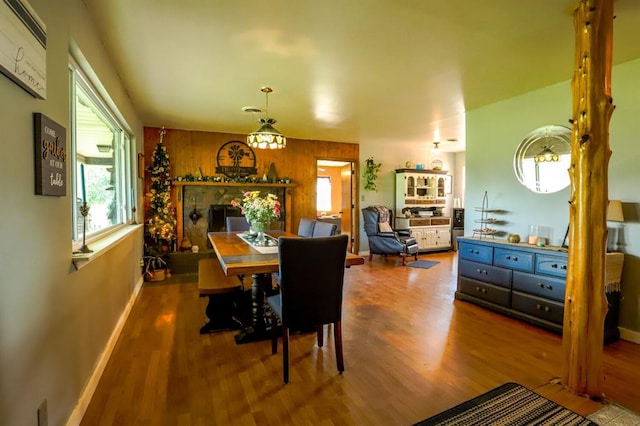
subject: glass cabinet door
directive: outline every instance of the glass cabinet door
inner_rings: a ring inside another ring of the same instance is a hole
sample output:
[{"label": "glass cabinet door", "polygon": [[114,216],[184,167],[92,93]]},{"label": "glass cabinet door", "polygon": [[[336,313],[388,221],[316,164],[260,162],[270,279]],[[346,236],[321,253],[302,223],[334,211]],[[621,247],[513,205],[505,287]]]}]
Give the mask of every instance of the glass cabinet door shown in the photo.
[{"label": "glass cabinet door", "polygon": [[414,197],[415,195],[415,180],[413,176],[408,176],[406,182],[406,196],[409,197]]},{"label": "glass cabinet door", "polygon": [[437,196],[440,197],[444,197],[445,195],[445,181],[444,177],[439,177],[437,183]]}]

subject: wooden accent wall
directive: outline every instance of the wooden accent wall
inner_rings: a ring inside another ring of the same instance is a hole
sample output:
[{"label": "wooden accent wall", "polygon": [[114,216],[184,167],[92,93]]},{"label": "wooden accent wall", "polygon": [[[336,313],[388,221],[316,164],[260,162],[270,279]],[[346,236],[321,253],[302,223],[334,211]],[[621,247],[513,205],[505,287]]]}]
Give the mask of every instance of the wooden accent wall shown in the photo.
[{"label": "wooden accent wall", "polygon": [[[359,165],[359,144],[293,139],[287,138],[287,147],[281,150],[254,150],[256,158],[257,178],[267,173],[271,164],[275,165],[276,173],[279,178],[288,177],[297,185],[293,190],[291,216],[293,231],[297,230],[297,226],[301,217],[315,218],[316,214],[315,204],[316,160],[321,159],[352,161]],[[195,173],[196,169],[200,168],[203,175],[215,177],[216,158],[219,148],[225,143],[232,140],[246,141],[246,135],[173,129],[167,129],[164,141],[170,160],[172,177]],[[145,168],[151,164],[153,152],[158,141],[160,128],[144,127],[144,152]],[[145,173],[145,191],[149,189],[148,173]],[[172,194],[174,208],[176,205],[175,194]],[[357,245],[359,235],[353,235]],[[353,194],[356,201],[360,198],[358,194]],[[357,170],[354,179],[358,179],[359,174]]]}]

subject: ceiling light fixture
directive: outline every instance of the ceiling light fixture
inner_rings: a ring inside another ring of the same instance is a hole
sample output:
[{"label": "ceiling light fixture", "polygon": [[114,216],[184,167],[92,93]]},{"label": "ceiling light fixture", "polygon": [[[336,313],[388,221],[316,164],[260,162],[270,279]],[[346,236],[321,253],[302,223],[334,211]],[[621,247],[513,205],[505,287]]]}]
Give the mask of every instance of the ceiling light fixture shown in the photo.
[{"label": "ceiling light fixture", "polygon": [[433,142],[434,145],[433,152],[436,156],[437,155],[440,153],[440,149],[439,146],[440,142]]},{"label": "ceiling light fixture", "polygon": [[559,155],[554,152],[550,149],[554,146],[549,146],[546,145],[542,146],[542,151],[534,157],[534,161],[537,163],[542,162],[555,162],[559,161]]},{"label": "ceiling light fixture", "polygon": [[107,153],[111,151],[111,145],[109,145],[97,144],[97,148],[99,152],[103,153]]},{"label": "ceiling light fixture", "polygon": [[247,143],[251,148],[266,149],[281,149],[286,147],[286,137],[276,130],[272,125],[276,123],[276,120],[268,117],[268,95],[274,90],[269,87],[262,87],[261,90],[265,95],[266,102],[265,113],[265,117],[258,120],[261,125],[259,129],[251,133],[247,137]]}]

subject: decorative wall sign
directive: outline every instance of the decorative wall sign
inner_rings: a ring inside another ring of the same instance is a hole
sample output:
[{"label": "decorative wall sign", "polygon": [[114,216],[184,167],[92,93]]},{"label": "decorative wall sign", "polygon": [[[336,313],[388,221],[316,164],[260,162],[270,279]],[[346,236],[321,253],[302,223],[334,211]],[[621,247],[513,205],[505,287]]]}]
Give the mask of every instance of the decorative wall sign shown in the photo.
[{"label": "decorative wall sign", "polygon": [[66,129],[44,115],[40,113],[34,113],[35,155],[35,193],[39,195],[62,196],[66,196]]},{"label": "decorative wall sign", "polygon": [[230,141],[222,145],[216,156],[217,162],[216,173],[220,173],[231,178],[244,177],[257,174],[255,153],[245,142],[239,141]]},{"label": "decorative wall sign", "polygon": [[0,71],[31,94],[37,98],[46,99],[46,27],[28,3],[24,0],[2,0],[0,4]]}]

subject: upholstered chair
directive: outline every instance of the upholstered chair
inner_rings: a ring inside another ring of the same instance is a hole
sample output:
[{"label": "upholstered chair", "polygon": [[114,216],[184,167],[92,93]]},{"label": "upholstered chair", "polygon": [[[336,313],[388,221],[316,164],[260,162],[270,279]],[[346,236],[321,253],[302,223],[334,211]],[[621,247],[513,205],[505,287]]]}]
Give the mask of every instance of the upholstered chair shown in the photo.
[{"label": "upholstered chair", "polygon": [[316,221],[313,231],[312,236],[313,238],[324,237],[332,236],[336,234],[337,230],[337,225],[332,223],[319,221]]},{"label": "upholstered chair", "polygon": [[313,231],[316,221],[312,219],[305,218],[301,218],[299,224],[297,235],[301,237],[305,237],[308,238],[312,237],[313,233]]},{"label": "upholstered chair", "polygon": [[238,217],[231,216],[227,216],[225,220],[226,220],[226,230],[231,232],[242,231],[246,231],[250,229],[249,224],[244,216],[236,216]]},{"label": "upholstered chair", "polygon": [[289,330],[316,330],[318,346],[323,347],[323,324],[333,324],[337,369],[341,374],[344,370],[341,321],[343,285],[348,236],[344,234],[330,237],[306,238],[293,238],[283,237],[279,238],[279,259],[280,293],[266,299],[270,309],[273,334],[272,341],[272,354],[277,353],[278,321],[280,318],[283,346],[283,380],[285,384],[289,382]]},{"label": "upholstered chair", "polygon": [[393,229],[393,214],[392,210],[384,206],[369,206],[362,209],[365,233],[367,234],[369,245],[369,260],[372,260],[374,254],[385,255],[399,255],[402,259],[402,265],[406,265],[406,256],[413,256],[417,261],[419,247],[416,239],[412,237],[410,230]]}]

